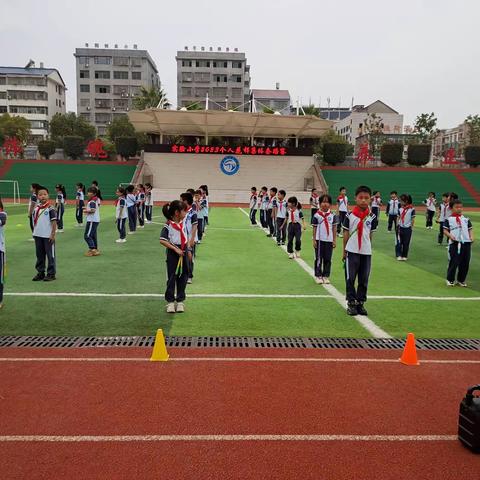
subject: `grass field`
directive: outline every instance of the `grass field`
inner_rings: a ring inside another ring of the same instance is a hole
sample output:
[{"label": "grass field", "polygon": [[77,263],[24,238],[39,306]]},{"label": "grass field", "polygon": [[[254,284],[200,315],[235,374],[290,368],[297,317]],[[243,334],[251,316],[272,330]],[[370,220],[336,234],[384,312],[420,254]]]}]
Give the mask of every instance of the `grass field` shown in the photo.
[{"label": "grass field", "polygon": [[[8,273],[5,288],[5,306],[0,312],[0,335],[152,335],[158,327],[171,335],[315,336],[367,337],[371,334],[354,318],[348,317],[339,303],[320,285],[316,285],[311,277],[258,229],[249,226],[248,219],[239,208],[212,208],[210,226],[197,258],[194,283],[187,291],[187,313],[172,316],[165,313],[163,296],[165,281],[164,249],[159,245],[158,238],[163,218],[156,216],[153,224],[127,239],[127,244],[115,244],[116,235],[112,206],[103,206],[99,237],[101,256],[89,258],[82,256],[86,249],[82,229],[74,226],[74,208],[67,205],[65,232],[57,238],[57,282],[33,282],[35,257],[24,205],[6,208],[9,218],[6,228]],[[374,255],[369,294],[373,296],[416,296],[420,299],[371,298],[367,304],[370,319],[391,336],[403,336],[411,330],[419,337],[480,337],[478,310],[480,294],[480,265],[478,244],[474,244],[468,288],[447,288],[444,281],[447,259],[446,249],[436,244],[436,231],[425,231],[423,217],[418,215],[408,263],[394,260],[394,237],[386,232],[386,223],[383,217],[374,241]],[[344,294],[343,272],[339,249],[334,255],[334,267],[331,278],[333,285]],[[312,266],[312,252],[309,229],[304,235],[303,259]],[[470,216],[475,226],[479,224],[480,215],[474,212]],[[213,294],[232,294],[229,298],[204,297]],[[455,297],[459,299],[435,300],[427,297]],[[118,296],[91,296],[91,294],[118,294]],[[58,293],[85,294],[59,297]],[[284,296],[280,298],[268,298],[260,295]],[[123,296],[141,293],[148,296]],[[156,208],[153,215],[160,215],[160,209]],[[478,300],[461,300],[474,297]]]}]

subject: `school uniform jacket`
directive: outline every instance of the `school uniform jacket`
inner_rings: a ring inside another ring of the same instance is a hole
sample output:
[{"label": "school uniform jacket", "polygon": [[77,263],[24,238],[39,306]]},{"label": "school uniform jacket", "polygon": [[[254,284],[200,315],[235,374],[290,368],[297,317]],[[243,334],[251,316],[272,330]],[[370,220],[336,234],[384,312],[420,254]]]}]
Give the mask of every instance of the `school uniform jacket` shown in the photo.
[{"label": "school uniform jacket", "polygon": [[400,204],[398,199],[390,199],[387,204],[386,211],[387,214],[393,216],[397,216],[399,213]]},{"label": "school uniform jacket", "polygon": [[[333,242],[333,234],[334,228],[339,224],[338,216],[333,213],[329,211],[325,218],[317,212],[314,216],[312,220],[312,226],[316,227],[316,234],[315,239],[324,242]],[[326,227],[328,222],[328,228]]]},{"label": "school uniform jacket", "polygon": [[50,205],[43,209],[41,205],[37,205],[33,212],[33,218],[34,226],[33,235],[34,237],[49,238],[52,232],[52,222],[57,219],[57,214],[55,208]]},{"label": "school uniform jacket", "polygon": [[412,222],[416,215],[415,214],[415,209],[413,208],[409,208],[407,209],[401,206],[398,218],[398,223],[399,227],[404,228],[408,228],[412,227]]},{"label": "school uniform jacket", "polygon": [[126,219],[128,216],[127,206],[126,199],[125,197],[120,197],[117,199],[116,206],[116,218],[119,219]]},{"label": "school uniform jacket", "polygon": [[[462,215],[457,219],[457,217],[451,216],[446,220],[444,224],[444,228],[454,237],[456,242],[467,243],[471,243],[470,235],[470,231],[473,227],[471,222],[469,218]],[[449,245],[454,242],[449,238]]]},{"label": "school uniform jacket", "polygon": [[281,201],[277,199],[276,205],[277,209],[276,214],[276,218],[285,219],[287,215],[287,205],[288,205],[286,200]]},{"label": "school uniform jacket", "polygon": [[5,245],[4,226],[7,221],[7,213],[3,211],[0,211],[0,252],[6,253],[5,252]]},{"label": "school uniform jacket", "polygon": [[347,242],[345,250],[348,252],[353,253],[367,255],[371,255],[372,253],[370,235],[372,231],[372,223],[376,216],[370,212],[363,221],[363,231],[361,239],[361,245],[360,247],[358,237],[359,231],[358,227],[361,220],[357,216],[350,212],[345,218],[342,226],[344,230],[349,230],[350,236]]}]

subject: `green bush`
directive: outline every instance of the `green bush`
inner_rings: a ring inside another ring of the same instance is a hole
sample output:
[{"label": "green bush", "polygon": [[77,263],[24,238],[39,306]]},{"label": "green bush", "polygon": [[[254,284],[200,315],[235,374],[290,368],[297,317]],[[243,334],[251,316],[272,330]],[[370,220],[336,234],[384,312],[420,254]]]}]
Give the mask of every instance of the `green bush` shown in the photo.
[{"label": "green bush", "polygon": [[107,151],[108,156],[109,157],[104,160],[114,160],[116,155],[116,148],[114,143],[107,140],[105,140],[104,143],[104,149],[106,153]]},{"label": "green bush", "polygon": [[381,147],[381,161],[385,164],[391,166],[398,164],[402,161],[403,156],[403,152],[404,146],[400,143],[384,143]]},{"label": "green bush", "polygon": [[69,157],[73,159],[77,159],[83,155],[85,147],[85,142],[82,137],[78,136],[65,136],[63,140],[63,145],[64,153]]},{"label": "green bush", "polygon": [[335,165],[344,162],[346,157],[347,147],[346,143],[324,143],[323,148],[323,161],[330,165]]},{"label": "green bush", "polygon": [[430,161],[431,145],[429,144],[410,144],[408,147],[408,156],[407,160],[410,165],[417,166],[421,166],[425,165]]},{"label": "green bush", "polygon": [[138,142],[136,137],[120,136],[115,139],[115,145],[117,154],[121,155],[122,157],[126,159],[130,157],[135,155],[138,149]]},{"label": "green bush", "polygon": [[470,145],[465,147],[464,154],[466,163],[471,166],[476,167],[480,165],[480,146],[472,145]]},{"label": "green bush", "polygon": [[38,150],[41,156],[45,158],[45,159],[49,159],[50,156],[54,154],[56,149],[56,145],[54,141],[52,140],[43,140],[38,142]]}]

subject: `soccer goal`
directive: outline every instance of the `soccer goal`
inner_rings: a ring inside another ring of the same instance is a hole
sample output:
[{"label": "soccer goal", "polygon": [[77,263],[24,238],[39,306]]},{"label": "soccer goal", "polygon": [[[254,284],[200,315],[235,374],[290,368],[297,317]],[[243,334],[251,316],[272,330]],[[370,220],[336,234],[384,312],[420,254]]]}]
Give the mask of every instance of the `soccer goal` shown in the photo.
[{"label": "soccer goal", "polygon": [[0,180],[0,197],[7,199],[13,199],[13,204],[20,204],[20,197],[19,184],[17,180]]}]

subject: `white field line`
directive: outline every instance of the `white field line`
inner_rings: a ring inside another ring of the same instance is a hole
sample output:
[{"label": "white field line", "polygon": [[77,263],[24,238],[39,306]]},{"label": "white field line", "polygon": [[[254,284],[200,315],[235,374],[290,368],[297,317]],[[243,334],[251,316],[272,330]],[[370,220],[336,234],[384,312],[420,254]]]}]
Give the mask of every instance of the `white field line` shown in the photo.
[{"label": "white field line", "polygon": [[[316,358],[312,357],[308,358],[300,357],[170,357],[168,362],[199,362],[240,363],[360,363],[358,364],[366,363],[399,364],[399,359],[389,358]],[[1,357],[0,362],[7,363],[17,362],[22,363],[62,362],[85,363],[102,363],[100,362],[115,363],[119,362],[128,363],[150,363],[150,359],[146,357]],[[480,364],[480,360],[450,359],[438,359],[432,360],[429,359],[420,361],[422,364],[475,365]]]},{"label": "white field line", "polygon": [[424,442],[457,441],[457,435],[381,435],[309,434],[258,434],[250,435],[246,434],[236,435],[207,434],[199,435],[167,435],[161,435],[4,435],[0,436],[0,442],[52,442],[61,443],[84,442],[250,442],[254,441],[269,442],[391,442]]},{"label": "white field line", "polygon": [[[391,338],[391,336],[372,321],[368,316],[357,315],[352,317],[373,336],[376,338]],[[345,298],[332,284],[326,285],[322,285],[333,298],[346,310],[346,303]],[[308,274],[315,280],[314,270],[301,258],[295,258],[295,260],[301,267]],[[239,207],[240,210],[249,218],[249,214],[244,209]],[[286,246],[281,247],[286,253]]]}]

